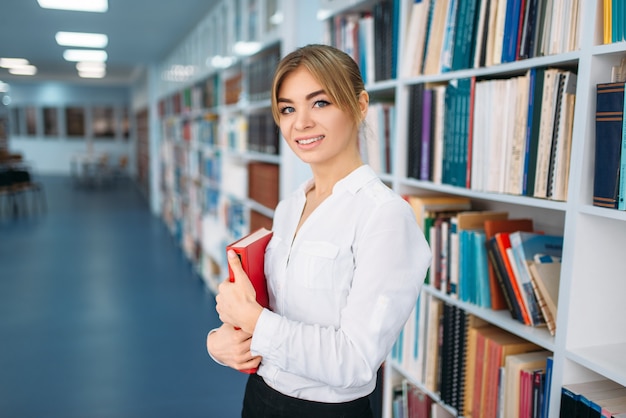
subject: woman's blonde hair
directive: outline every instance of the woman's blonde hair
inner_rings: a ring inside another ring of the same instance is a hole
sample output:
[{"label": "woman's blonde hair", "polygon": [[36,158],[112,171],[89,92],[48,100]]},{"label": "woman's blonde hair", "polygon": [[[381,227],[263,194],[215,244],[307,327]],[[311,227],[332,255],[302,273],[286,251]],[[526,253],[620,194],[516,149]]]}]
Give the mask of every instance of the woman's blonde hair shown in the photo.
[{"label": "woman's blonde hair", "polygon": [[301,66],[308,70],[311,75],[320,83],[332,101],[341,109],[349,113],[358,127],[363,118],[359,103],[359,96],[364,90],[364,83],[358,65],[348,54],[332,46],[319,44],[311,44],[299,48],[285,56],[278,65],[274,75],[272,90],[272,111],[275,122],[279,124],[278,94],[283,81],[292,72]]}]

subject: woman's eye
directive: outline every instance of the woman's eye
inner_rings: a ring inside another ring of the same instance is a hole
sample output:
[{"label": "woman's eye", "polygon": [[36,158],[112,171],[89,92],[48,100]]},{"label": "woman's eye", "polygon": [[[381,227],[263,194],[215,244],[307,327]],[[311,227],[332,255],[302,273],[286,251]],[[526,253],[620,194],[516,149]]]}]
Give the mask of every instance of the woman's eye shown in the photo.
[{"label": "woman's eye", "polygon": [[288,114],[293,112],[294,111],[293,107],[287,106],[282,108],[278,111],[282,114]]},{"label": "woman's eye", "polygon": [[327,106],[331,103],[325,100],[319,100],[314,103],[314,107],[317,107],[322,108]]}]

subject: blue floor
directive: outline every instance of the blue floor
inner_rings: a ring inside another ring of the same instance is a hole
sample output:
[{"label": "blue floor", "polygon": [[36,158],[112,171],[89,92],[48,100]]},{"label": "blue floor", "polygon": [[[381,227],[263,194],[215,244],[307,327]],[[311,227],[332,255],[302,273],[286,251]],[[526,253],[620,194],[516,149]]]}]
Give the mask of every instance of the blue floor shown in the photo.
[{"label": "blue floor", "polygon": [[239,416],[246,375],[215,364],[206,352],[205,339],[208,331],[219,324],[213,298],[184,257],[160,219],[151,215],[144,198],[132,183],[125,182],[109,189],[75,189],[67,176],[47,176],[42,178],[48,201],[48,213],[11,220],[4,213],[0,220],[0,417],[92,418],[159,417],[194,417],[227,418]]}]

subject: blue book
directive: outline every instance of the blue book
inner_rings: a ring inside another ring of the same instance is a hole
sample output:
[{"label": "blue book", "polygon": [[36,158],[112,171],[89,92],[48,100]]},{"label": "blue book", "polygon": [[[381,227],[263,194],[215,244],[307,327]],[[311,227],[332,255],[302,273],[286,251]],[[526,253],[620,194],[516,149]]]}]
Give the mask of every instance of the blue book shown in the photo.
[{"label": "blue book", "polygon": [[[626,210],[626,118],[622,118],[622,129],[621,146],[620,167],[619,171],[620,175],[619,183],[618,198],[618,210]],[[624,96],[624,107],[626,107],[626,93]]]},{"label": "blue book", "polygon": [[442,47],[441,62],[440,67],[442,72],[448,72],[452,70],[452,60],[454,45],[456,26],[457,28],[457,8],[460,0],[450,0],[447,13],[444,37]]},{"label": "blue book", "polygon": [[472,302],[473,298],[472,291],[475,287],[475,271],[474,264],[475,260],[474,253],[475,248],[472,241],[472,231],[468,230],[458,230],[459,238],[459,300],[466,302]]},{"label": "blue book", "polygon": [[515,259],[516,266],[519,273],[518,284],[528,311],[533,326],[545,323],[532,286],[529,263],[534,262],[536,256],[550,256],[558,259],[562,256],[563,241],[563,237],[555,235],[545,235],[540,233],[530,232],[518,231],[509,234],[511,246]]},{"label": "blue book", "polygon": [[614,83],[602,83],[597,85],[596,97],[595,148],[594,184],[593,189],[593,205],[608,208],[618,208],[618,194],[620,178],[619,174],[620,170],[622,142],[624,101],[624,81]]},{"label": "blue book", "polygon": [[[461,5],[465,10],[463,17],[462,29],[457,29],[457,38],[460,45],[454,46],[460,50],[457,57],[457,50],[455,50],[453,57],[453,70],[465,69],[473,67],[477,38],[479,14],[481,1],[490,1],[488,0],[464,0],[467,2]],[[460,4],[459,9],[462,9]]]},{"label": "blue book", "polygon": [[474,288],[476,292],[475,301],[476,305],[487,308],[491,308],[491,303],[490,288],[488,272],[488,259],[486,249],[486,239],[485,232],[480,230],[473,231],[475,264],[475,276],[476,282]]},{"label": "blue book", "polygon": [[548,356],[546,360],[545,380],[543,388],[543,402],[542,404],[540,418],[548,418],[548,412],[550,404],[550,393],[552,380],[553,358],[552,356]]},{"label": "blue book", "polygon": [[507,0],[503,41],[501,61],[502,63],[515,61],[517,57],[517,44],[519,29],[519,24],[521,8],[521,0]]}]

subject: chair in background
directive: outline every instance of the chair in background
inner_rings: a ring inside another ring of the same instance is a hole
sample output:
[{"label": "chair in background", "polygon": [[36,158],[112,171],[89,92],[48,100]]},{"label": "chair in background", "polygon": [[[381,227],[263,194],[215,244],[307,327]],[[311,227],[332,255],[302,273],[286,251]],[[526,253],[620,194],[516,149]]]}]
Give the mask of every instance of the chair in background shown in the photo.
[{"label": "chair in background", "polygon": [[0,197],[4,197],[4,203],[0,209],[15,217],[39,210],[40,214],[46,211],[47,207],[45,195],[43,187],[40,183],[33,180],[30,167],[24,163],[21,154],[11,154],[5,153],[0,156]]},{"label": "chair in background", "polygon": [[[41,183],[33,180],[30,171],[27,167],[16,167],[11,169],[12,175],[12,183],[11,187],[14,195],[15,201],[16,215],[28,214],[29,210],[33,213],[38,210],[40,214],[47,211],[47,205],[44,188]],[[30,195],[30,206],[28,201]]]}]

